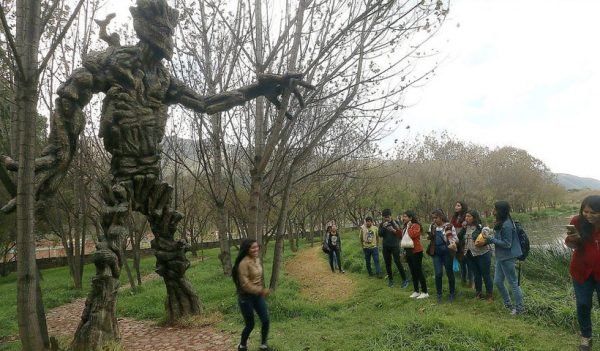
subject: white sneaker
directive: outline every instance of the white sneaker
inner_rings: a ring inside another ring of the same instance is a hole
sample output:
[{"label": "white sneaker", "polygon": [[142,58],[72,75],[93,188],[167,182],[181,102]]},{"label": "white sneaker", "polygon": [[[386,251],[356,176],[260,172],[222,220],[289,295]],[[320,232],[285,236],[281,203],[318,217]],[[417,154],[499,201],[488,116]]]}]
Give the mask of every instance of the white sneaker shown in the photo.
[{"label": "white sneaker", "polygon": [[427,293],[420,293],[422,294],[418,294],[420,295],[415,298],[417,299],[424,299],[429,298],[429,294]]},{"label": "white sneaker", "polygon": [[421,295],[420,294],[419,292],[414,292],[408,297],[413,298],[415,298]]}]

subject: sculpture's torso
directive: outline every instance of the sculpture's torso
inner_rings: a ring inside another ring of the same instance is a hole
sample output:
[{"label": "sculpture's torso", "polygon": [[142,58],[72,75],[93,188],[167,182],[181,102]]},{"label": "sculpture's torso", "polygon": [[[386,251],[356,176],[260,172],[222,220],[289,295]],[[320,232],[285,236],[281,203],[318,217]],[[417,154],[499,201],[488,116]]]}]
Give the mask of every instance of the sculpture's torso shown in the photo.
[{"label": "sculpture's torso", "polygon": [[167,116],[167,109],[166,98],[170,83],[170,76],[164,67],[160,62],[148,68],[141,60],[141,53],[139,47],[124,47],[110,50],[99,57],[98,66],[92,67],[101,69],[98,85],[99,90],[106,93],[103,103],[99,136],[103,138],[106,150],[112,155],[111,172],[116,178],[129,178],[134,175],[159,174],[160,143],[164,135]]}]

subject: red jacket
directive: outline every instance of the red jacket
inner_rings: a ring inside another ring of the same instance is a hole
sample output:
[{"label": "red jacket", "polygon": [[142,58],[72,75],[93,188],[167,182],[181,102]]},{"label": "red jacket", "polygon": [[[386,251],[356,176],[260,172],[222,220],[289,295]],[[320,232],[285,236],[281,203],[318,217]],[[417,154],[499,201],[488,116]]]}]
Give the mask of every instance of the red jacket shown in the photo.
[{"label": "red jacket", "polygon": [[[591,275],[596,281],[600,281],[600,229],[594,229],[591,239],[585,241],[582,247],[578,247],[574,249],[570,265],[570,273],[574,280],[581,284],[584,283]],[[574,225],[580,232],[579,215],[572,218],[570,223]],[[569,244],[569,238],[566,238],[564,243]]]},{"label": "red jacket", "polygon": [[413,241],[414,244],[413,253],[423,252],[423,247],[420,241],[421,235],[421,227],[419,224],[415,223],[411,223],[411,225],[409,226],[407,231],[409,236]]}]

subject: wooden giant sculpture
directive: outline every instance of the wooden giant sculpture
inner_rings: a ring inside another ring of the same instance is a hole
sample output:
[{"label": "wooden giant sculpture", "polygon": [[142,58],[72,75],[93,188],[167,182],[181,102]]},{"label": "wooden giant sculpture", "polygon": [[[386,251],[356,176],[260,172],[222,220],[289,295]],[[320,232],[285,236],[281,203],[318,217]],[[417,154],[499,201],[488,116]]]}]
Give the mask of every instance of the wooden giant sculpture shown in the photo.
[{"label": "wooden giant sculpture", "polygon": [[[286,90],[294,94],[302,105],[302,98],[296,86],[312,87],[301,80],[301,74],[259,75],[257,83],[232,91],[210,96],[200,96],[171,75],[163,65],[162,60],[171,58],[173,53],[173,34],[178,21],[178,13],[163,0],[137,0],[137,6],[130,8],[139,42],[134,46],[120,46],[118,36],[106,34],[106,22],[101,24],[101,37],[111,45],[107,50],[90,54],[83,63],[58,89],[55,110],[51,116],[49,141],[40,158],[36,159],[36,174],[42,176],[35,196],[40,204],[54,193],[59,183],[63,179],[76,151],[77,141],[85,125],[83,110],[95,93],[104,93],[99,135],[111,156],[111,184],[103,184],[102,198],[106,202],[102,218],[103,236],[98,244],[94,259],[96,274],[92,280],[92,287],[72,345],[73,350],[94,350],[109,340],[120,339],[115,310],[120,271],[123,263],[123,254],[120,249],[120,240],[128,234],[127,218],[129,211],[138,211],[147,216],[155,237],[151,244],[156,256],[156,271],[164,280],[167,290],[166,308],[169,320],[200,313],[200,306],[197,295],[184,276],[190,264],[185,255],[187,244],[174,238],[177,224],[183,216],[171,207],[173,189],[169,184],[159,181],[160,144],[164,136],[168,105],[180,104],[197,112],[211,114],[227,110],[262,95],[280,108],[278,97]],[[18,167],[18,163],[4,155],[1,160],[6,168],[15,171]],[[13,199],[2,210],[6,212],[14,210],[16,204]]]}]

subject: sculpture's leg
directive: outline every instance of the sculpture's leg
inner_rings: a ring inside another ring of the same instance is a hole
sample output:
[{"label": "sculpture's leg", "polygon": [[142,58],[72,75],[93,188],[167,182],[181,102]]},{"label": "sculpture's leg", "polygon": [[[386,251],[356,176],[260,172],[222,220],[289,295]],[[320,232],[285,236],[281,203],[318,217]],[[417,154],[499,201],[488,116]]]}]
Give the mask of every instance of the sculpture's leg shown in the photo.
[{"label": "sculpture's leg", "polygon": [[150,242],[157,258],[156,271],[164,280],[167,291],[167,300],[165,304],[167,312],[168,321],[173,322],[185,316],[201,314],[201,308],[198,297],[193,288],[185,277],[185,273],[191,264],[184,254],[191,248],[184,240],[174,240],[174,236],[178,222],[183,218],[182,214],[174,210],[170,206],[173,188],[165,183],[155,183],[148,196],[147,203],[148,216],[155,239]]},{"label": "sculpture's leg", "polygon": [[92,289],[86,300],[85,307],[73,341],[70,348],[75,351],[101,350],[103,345],[110,341],[118,341],[120,337],[116,316],[116,310],[117,292],[120,285],[119,278],[122,263],[120,245],[121,241],[127,234],[126,219],[129,210],[127,193],[121,184],[117,184],[111,187],[105,186],[103,196],[105,203],[105,212],[103,216],[103,224],[104,236],[97,245],[97,250],[94,255],[94,263],[96,267],[96,274],[92,279]]}]

